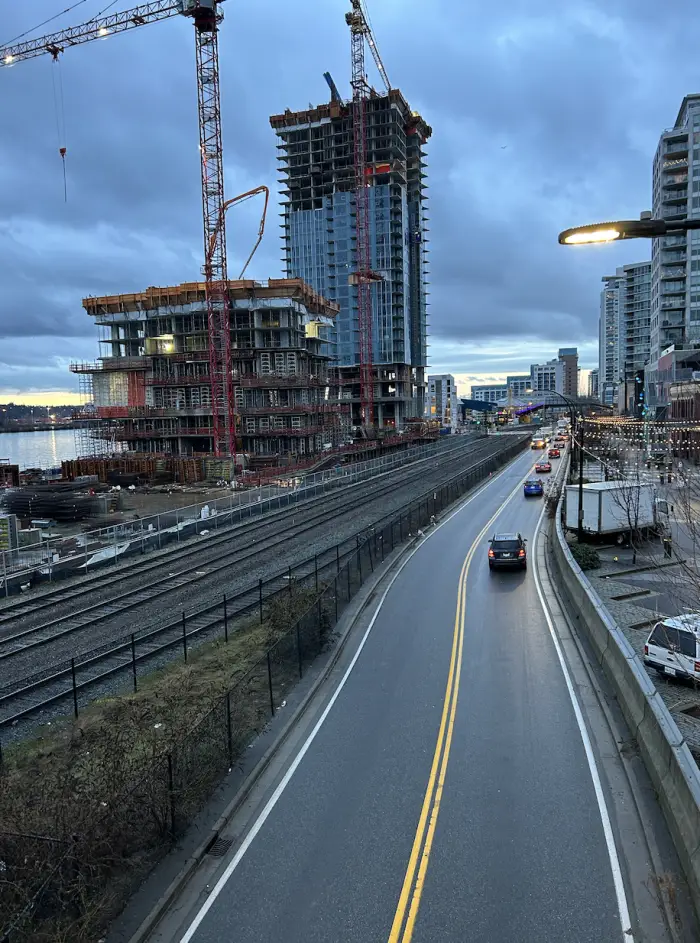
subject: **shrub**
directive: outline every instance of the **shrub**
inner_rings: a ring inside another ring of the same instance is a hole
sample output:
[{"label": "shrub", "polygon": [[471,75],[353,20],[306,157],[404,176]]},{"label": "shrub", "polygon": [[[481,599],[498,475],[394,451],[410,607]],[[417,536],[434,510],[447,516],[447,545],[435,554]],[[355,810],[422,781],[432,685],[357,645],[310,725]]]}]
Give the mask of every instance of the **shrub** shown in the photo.
[{"label": "shrub", "polygon": [[595,569],[600,567],[600,558],[598,552],[591,546],[584,544],[572,544],[570,548],[574,558],[583,571]]}]

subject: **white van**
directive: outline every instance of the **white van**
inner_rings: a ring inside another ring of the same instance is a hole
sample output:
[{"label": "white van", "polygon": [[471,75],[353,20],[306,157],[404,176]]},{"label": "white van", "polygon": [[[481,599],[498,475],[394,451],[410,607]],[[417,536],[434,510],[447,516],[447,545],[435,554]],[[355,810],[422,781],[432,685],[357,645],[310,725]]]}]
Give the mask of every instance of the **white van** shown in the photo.
[{"label": "white van", "polygon": [[650,634],[644,647],[643,659],[646,666],[656,669],[662,675],[700,681],[700,613],[687,613],[677,617],[666,619],[656,624]]}]

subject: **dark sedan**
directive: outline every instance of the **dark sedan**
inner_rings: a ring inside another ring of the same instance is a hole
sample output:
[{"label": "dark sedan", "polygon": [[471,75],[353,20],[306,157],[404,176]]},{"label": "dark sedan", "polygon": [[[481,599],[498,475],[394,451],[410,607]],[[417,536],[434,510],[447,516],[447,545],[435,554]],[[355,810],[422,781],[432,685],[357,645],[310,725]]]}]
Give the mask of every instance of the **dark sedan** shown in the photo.
[{"label": "dark sedan", "polygon": [[515,567],[526,570],[527,565],[526,540],[519,534],[496,534],[490,541],[490,546],[488,552],[488,563],[491,571],[495,568],[510,568]]},{"label": "dark sedan", "polygon": [[535,465],[535,473],[546,473],[551,472],[552,468],[551,463],[548,461],[544,462],[540,462]]}]

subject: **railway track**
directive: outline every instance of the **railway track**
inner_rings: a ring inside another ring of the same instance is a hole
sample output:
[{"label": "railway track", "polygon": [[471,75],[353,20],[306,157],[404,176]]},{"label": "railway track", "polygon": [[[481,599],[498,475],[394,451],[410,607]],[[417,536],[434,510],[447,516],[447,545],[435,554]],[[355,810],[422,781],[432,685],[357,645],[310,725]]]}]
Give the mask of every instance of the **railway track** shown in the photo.
[{"label": "railway track", "polygon": [[[189,614],[185,625],[184,617],[172,617],[157,626],[152,626],[134,635],[123,637],[61,665],[54,665],[31,677],[17,678],[0,690],[0,731],[38,714],[47,719],[55,705],[73,697],[76,714],[79,701],[115,692],[109,686],[116,675],[133,673],[135,686],[137,667],[159,658],[161,665],[173,658],[184,641],[185,648],[222,635],[230,621],[258,608],[258,585],[250,585],[228,599],[228,608],[220,599]],[[295,574],[295,580],[310,580],[333,579],[346,559],[357,552],[357,537],[367,537],[365,528],[362,534],[358,531],[339,545],[303,562]],[[441,486],[447,486],[487,463],[493,456],[509,446],[500,444],[500,448],[490,448],[456,474],[442,479]],[[267,598],[289,588],[285,567],[278,567],[268,584],[273,588]],[[425,482],[429,489],[409,503],[413,506],[427,499],[436,483]],[[377,519],[374,526],[380,528],[390,520],[395,521],[398,513],[394,511]],[[394,523],[391,529],[391,544],[394,545]],[[37,645],[46,645],[48,641],[38,641]],[[406,538],[407,529],[399,539]]]},{"label": "railway track", "polygon": [[[230,516],[228,511],[220,512],[212,521],[213,530],[206,537],[188,538],[187,543],[148,553],[149,560],[142,555],[108,570],[102,569],[92,574],[66,578],[53,589],[10,601],[0,600],[0,641],[4,633],[3,629],[13,623],[30,619],[45,611],[55,612],[57,606],[75,601],[121,583],[133,576],[142,577],[146,574],[205,553],[208,549],[225,542],[238,534],[262,533],[267,528],[277,526],[280,520],[303,511],[310,506],[317,506],[321,502],[326,503],[368,485],[367,479],[341,486],[338,490],[319,494],[315,492],[309,497],[274,511],[263,513],[259,519],[251,518],[244,523],[220,523]],[[401,466],[381,472],[368,480],[375,482],[390,475],[401,479],[405,473],[411,474],[414,469],[446,460],[482,447],[486,439],[466,439],[463,443]]]},{"label": "railway track", "polygon": [[[227,573],[231,568],[260,558],[298,538],[345,516],[362,505],[379,501],[385,496],[435,474],[435,468],[444,469],[445,464],[452,464],[457,456],[449,454],[438,459],[431,457],[428,470],[421,462],[419,468],[409,466],[398,482],[393,475],[379,484],[376,478],[369,498],[359,486],[351,492],[333,493],[323,507],[314,509],[312,501],[311,513],[300,518],[297,507],[294,514],[258,521],[235,534],[228,532],[214,534],[192,546],[175,551],[164,560],[160,559],[115,575],[94,585],[58,589],[42,605],[42,609],[50,608],[53,618],[34,626],[21,625],[26,617],[26,608],[18,605],[17,610],[0,624],[0,662],[6,675],[7,662],[36,648],[44,648],[53,642],[84,632],[133,610],[139,609],[163,596],[172,596],[180,590]],[[488,441],[475,443],[465,454],[475,462],[493,448]],[[74,603],[90,599],[89,605],[74,609]],[[61,615],[59,608],[63,602],[72,610]],[[110,593],[106,599],[95,600],[95,593]],[[238,537],[235,547],[227,548],[234,536]],[[115,584],[119,590],[116,594],[111,591]],[[32,612],[31,603],[26,606]]]}]

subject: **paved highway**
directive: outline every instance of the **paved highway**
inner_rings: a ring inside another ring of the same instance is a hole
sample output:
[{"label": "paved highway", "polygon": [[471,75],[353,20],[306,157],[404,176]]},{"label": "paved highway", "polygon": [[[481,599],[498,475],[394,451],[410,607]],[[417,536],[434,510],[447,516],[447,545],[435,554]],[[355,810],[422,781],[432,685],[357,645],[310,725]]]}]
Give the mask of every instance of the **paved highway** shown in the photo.
[{"label": "paved highway", "polygon": [[[232,825],[237,840],[229,855],[184,896],[155,939],[202,943],[230,940],[239,943],[337,943],[458,941],[540,943],[632,941],[627,895],[620,868],[614,828],[608,818],[607,784],[599,781],[592,747],[583,736],[541,597],[533,542],[543,501],[523,498],[521,483],[538,452],[521,456],[421,543],[390,585],[372,622],[360,632],[339,689],[328,695],[244,828]],[[517,530],[529,538],[530,564],[528,572],[488,572],[487,539],[497,531]],[[666,940],[662,929],[647,927],[644,940]]]}]

